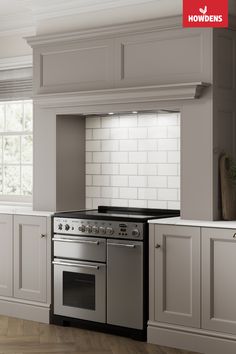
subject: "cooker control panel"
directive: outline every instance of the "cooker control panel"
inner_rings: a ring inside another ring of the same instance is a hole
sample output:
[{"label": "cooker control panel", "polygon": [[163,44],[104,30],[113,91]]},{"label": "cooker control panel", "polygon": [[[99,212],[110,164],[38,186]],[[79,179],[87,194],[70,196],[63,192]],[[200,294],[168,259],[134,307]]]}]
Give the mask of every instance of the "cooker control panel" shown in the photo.
[{"label": "cooker control panel", "polygon": [[99,236],[111,238],[135,239],[139,240],[143,240],[144,223],[126,222],[106,220],[90,220],[86,219],[60,218],[54,218],[54,233],[60,234],[94,236]]}]

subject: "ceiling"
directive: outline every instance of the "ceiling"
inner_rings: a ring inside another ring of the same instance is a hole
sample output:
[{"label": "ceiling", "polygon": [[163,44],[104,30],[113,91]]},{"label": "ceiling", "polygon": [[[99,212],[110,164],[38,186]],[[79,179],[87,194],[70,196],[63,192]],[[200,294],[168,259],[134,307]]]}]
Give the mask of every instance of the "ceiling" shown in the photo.
[{"label": "ceiling", "polygon": [[[48,30],[53,32],[55,26],[55,31],[59,31],[72,30],[74,25],[78,29],[109,25],[114,24],[144,20],[152,18],[158,18],[177,15],[181,15],[182,11],[182,0],[89,0],[0,0],[0,33],[19,30],[24,28],[35,28],[37,32],[42,33]],[[230,12],[236,15],[236,0],[229,0],[229,4]]]}]

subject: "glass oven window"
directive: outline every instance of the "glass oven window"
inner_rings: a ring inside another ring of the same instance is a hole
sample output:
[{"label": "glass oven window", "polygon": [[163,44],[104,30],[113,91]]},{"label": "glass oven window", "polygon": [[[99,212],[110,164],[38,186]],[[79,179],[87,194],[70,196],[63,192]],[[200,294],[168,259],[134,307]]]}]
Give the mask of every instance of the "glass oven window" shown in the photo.
[{"label": "glass oven window", "polygon": [[63,271],[63,305],[73,307],[84,309],[95,310],[95,275],[92,274],[78,273]]}]

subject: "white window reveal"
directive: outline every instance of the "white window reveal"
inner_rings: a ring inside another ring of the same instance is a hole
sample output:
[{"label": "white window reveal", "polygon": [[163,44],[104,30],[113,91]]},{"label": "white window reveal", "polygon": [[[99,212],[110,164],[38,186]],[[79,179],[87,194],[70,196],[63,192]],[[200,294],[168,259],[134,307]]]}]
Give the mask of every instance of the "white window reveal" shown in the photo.
[{"label": "white window reveal", "polygon": [[19,101],[12,101],[0,102],[0,201],[17,202],[31,202],[32,194],[32,175],[33,151],[32,112],[32,100],[21,100]]}]

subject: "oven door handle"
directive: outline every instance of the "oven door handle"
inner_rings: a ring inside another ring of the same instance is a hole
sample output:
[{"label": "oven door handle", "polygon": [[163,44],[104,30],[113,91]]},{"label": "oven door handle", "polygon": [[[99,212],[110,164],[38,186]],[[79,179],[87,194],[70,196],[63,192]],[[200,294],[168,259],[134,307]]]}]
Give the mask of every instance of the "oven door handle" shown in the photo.
[{"label": "oven door handle", "polygon": [[99,241],[84,240],[80,240],[75,238],[71,239],[73,238],[62,238],[64,237],[57,238],[53,237],[55,238],[52,238],[52,241],[66,242],[71,243],[77,243],[88,244],[92,244],[99,245]]},{"label": "oven door handle", "polygon": [[137,246],[133,244],[118,243],[108,243],[109,246],[117,246],[121,247],[134,248]]},{"label": "oven door handle", "polygon": [[72,262],[56,261],[52,261],[53,264],[57,265],[68,266],[72,266],[82,268],[96,269],[97,271],[99,268],[99,266],[85,264],[73,262],[72,264]]}]

